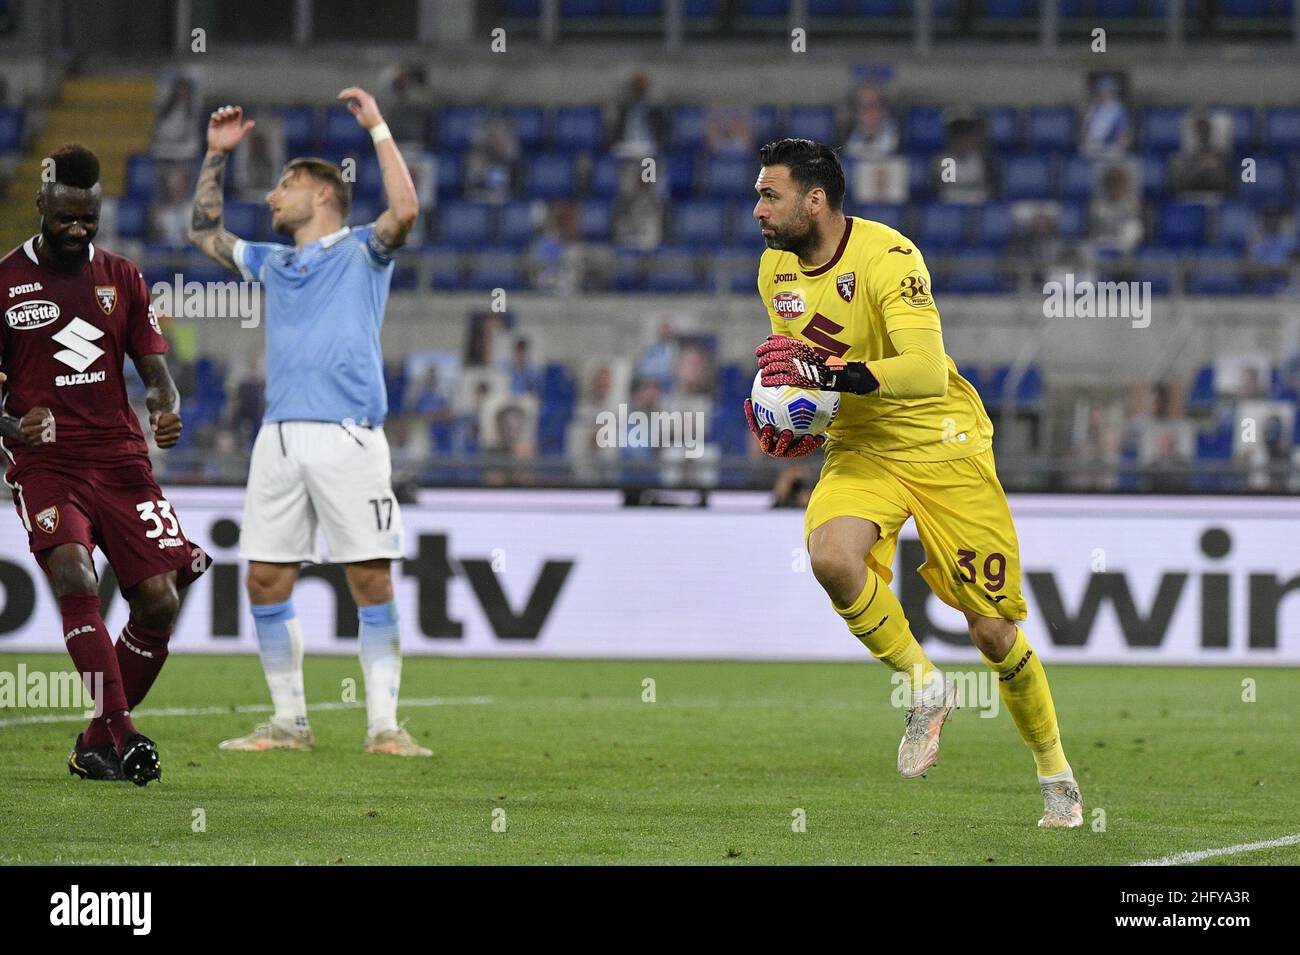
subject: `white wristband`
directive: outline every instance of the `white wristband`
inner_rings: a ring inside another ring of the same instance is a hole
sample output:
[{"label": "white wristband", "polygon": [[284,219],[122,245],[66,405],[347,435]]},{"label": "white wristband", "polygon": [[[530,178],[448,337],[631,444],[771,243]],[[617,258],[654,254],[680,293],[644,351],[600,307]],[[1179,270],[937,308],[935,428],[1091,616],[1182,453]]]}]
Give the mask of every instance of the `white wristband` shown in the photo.
[{"label": "white wristband", "polygon": [[369,129],[372,140],[376,145],[382,141],[387,139],[391,139],[392,135],[386,122],[381,123]]}]

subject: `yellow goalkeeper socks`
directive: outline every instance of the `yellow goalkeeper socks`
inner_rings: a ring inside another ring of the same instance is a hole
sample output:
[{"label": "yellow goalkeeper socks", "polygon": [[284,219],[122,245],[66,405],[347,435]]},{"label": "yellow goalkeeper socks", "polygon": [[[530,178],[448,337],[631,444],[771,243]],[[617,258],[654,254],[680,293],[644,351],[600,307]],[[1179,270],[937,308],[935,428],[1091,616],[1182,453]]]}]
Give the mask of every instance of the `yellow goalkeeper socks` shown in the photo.
[{"label": "yellow goalkeeper socks", "polygon": [[835,607],[836,612],[843,617],[850,630],[867,648],[872,654],[894,670],[908,674],[914,694],[929,683],[935,668],[912,633],[898,599],[878,575],[868,568],[865,587],[853,604],[847,608]]},{"label": "yellow goalkeeper socks", "polygon": [[996,662],[984,657],[987,664],[998,674],[1000,695],[1022,737],[1031,750],[1040,777],[1055,776],[1069,769],[1061,744],[1057,718],[1044,666],[1017,625],[1015,642],[1004,660]]}]

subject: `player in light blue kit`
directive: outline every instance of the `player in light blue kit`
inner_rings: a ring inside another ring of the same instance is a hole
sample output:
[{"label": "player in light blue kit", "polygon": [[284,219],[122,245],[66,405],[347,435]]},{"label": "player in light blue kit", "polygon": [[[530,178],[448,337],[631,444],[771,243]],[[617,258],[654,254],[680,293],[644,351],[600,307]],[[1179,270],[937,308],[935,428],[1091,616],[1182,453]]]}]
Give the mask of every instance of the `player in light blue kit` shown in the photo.
[{"label": "player in light blue kit", "polygon": [[409,172],[370,93],[352,86],[338,94],[374,142],[389,206],[372,225],[346,227],[352,192],[339,167],[319,159],[291,160],[267,198],[275,231],[293,237],[294,246],[244,241],[223,228],[222,179],[228,156],[252,126],[239,107],[226,106],[213,113],[207,131],[208,148],[197,185],[189,237],[210,258],[262,284],[265,302],[267,409],[252,452],[239,552],[249,561],[247,586],[263,664],[274,705],[274,717],[245,737],[224,741],[220,748],[247,751],[314,748],[303,688],[301,631],[291,596],[302,562],[321,562],[317,529],[324,531],[330,560],[343,565],[359,611],[359,653],[364,675],[368,721],[365,751],[405,756],[430,756],[396,721],[401,664],[399,630],[389,562],[404,556],[401,512],[392,491],[389,449],[382,426],[388,409],[379,337],[393,270],[392,255],[403,243],[418,214],[418,199]]}]

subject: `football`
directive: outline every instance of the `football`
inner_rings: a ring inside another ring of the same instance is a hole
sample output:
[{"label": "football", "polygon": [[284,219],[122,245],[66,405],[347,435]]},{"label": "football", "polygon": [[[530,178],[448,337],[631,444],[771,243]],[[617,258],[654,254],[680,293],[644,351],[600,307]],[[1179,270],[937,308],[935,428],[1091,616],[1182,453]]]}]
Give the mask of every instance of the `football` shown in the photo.
[{"label": "football", "polygon": [[839,392],[812,390],[789,386],[764,386],[761,382],[761,370],[754,378],[751,394],[755,418],[760,429],[771,423],[778,435],[785,430],[791,430],[796,437],[821,434],[830,427],[839,410],[840,398]]}]

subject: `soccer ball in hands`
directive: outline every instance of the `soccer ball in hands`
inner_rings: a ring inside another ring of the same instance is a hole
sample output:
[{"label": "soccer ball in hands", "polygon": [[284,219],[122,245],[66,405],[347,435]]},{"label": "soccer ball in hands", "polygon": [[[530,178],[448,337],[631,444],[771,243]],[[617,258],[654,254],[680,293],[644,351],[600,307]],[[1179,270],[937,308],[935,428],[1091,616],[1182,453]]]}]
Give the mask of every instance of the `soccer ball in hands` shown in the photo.
[{"label": "soccer ball in hands", "polygon": [[811,390],[790,386],[763,386],[761,370],[754,378],[751,396],[755,419],[760,430],[770,423],[778,436],[787,429],[797,437],[822,434],[831,426],[839,410],[840,396],[839,392]]}]

